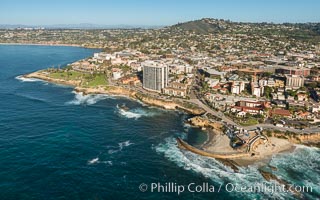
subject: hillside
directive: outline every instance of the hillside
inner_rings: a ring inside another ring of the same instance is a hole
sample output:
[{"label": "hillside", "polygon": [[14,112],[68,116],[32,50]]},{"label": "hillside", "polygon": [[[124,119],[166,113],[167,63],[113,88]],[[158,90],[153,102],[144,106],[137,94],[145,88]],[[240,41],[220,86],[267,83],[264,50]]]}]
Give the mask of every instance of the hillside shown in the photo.
[{"label": "hillside", "polygon": [[218,19],[204,18],[203,19],[179,23],[175,25],[165,28],[172,33],[177,32],[192,32],[198,34],[243,34],[250,35],[263,36],[267,37],[276,36],[290,38],[303,41],[309,41],[315,43],[320,42],[320,23],[285,23],[281,24],[269,23],[262,22],[262,23],[233,22],[226,20]]},{"label": "hillside", "polygon": [[226,29],[227,27],[227,22],[223,20],[218,20],[206,18],[198,20],[185,22],[183,23],[179,23],[170,27],[172,29],[180,29],[186,31],[190,31],[202,34],[215,33],[220,32]]}]

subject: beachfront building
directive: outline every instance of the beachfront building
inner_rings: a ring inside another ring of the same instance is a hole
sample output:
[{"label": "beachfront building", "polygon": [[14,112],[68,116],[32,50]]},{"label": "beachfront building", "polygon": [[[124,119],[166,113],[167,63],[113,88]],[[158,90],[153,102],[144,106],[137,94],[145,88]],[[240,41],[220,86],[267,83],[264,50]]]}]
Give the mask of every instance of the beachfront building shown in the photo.
[{"label": "beachfront building", "polygon": [[171,83],[170,84],[169,82],[168,87],[167,87],[163,89],[163,93],[171,96],[186,97],[187,93],[187,85],[182,83],[174,82]]},{"label": "beachfront building", "polygon": [[147,90],[158,92],[161,92],[162,89],[168,86],[168,66],[163,63],[155,61],[147,61],[142,64],[143,66],[143,88]]}]

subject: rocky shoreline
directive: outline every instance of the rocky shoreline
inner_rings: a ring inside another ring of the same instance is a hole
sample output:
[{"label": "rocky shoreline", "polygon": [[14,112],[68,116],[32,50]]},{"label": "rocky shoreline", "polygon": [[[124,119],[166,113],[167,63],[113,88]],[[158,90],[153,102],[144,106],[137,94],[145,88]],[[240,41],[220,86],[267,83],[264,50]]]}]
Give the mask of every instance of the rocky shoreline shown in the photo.
[{"label": "rocky shoreline", "polygon": [[[187,120],[193,126],[208,130],[206,134],[210,134],[207,141],[198,149],[190,145],[179,138],[177,140],[177,145],[181,148],[199,155],[213,158],[225,165],[229,167],[236,172],[238,172],[240,166],[246,166],[257,163],[258,161],[262,161],[263,165],[259,167],[259,171],[266,180],[274,180],[287,187],[288,183],[275,176],[271,171],[278,170],[274,167],[268,167],[272,170],[263,170],[264,167],[269,166],[266,160],[274,154],[292,150],[293,144],[303,144],[310,143],[315,141],[320,142],[320,133],[312,134],[301,134],[297,136],[289,136],[284,133],[274,132],[272,133],[274,137],[281,137],[289,142],[290,145],[284,146],[285,147],[274,151],[268,153],[270,154],[252,158],[249,153],[237,152],[231,152],[222,153],[209,151],[210,149],[215,148],[221,150],[221,149],[225,150],[225,147],[230,145],[222,141],[225,136],[217,134],[221,130],[223,126],[220,122],[216,122],[204,117],[200,116],[206,112],[203,109],[191,104],[188,102],[170,100],[158,99],[134,90],[125,88],[120,86],[109,86],[87,87],[81,87],[81,80],[70,80],[58,79],[49,77],[44,70],[39,71],[24,75],[21,77],[38,79],[57,84],[73,86],[75,91],[85,95],[94,94],[104,94],[116,96],[124,96],[134,100],[140,101],[145,104],[159,107],[170,110],[181,110],[195,116]],[[293,193],[298,196],[301,194]]]},{"label": "rocky shoreline", "polygon": [[34,72],[29,74],[23,75],[20,77],[29,78],[38,79],[52,83],[65,85],[72,86],[76,87],[76,86],[80,85],[81,81],[79,80],[73,80],[55,79],[45,75],[43,71],[39,70],[41,71]]},{"label": "rocky shoreline", "polygon": [[[294,134],[290,134],[287,132],[278,132],[273,130],[272,132],[271,130],[271,136],[274,137],[284,139],[289,141],[290,143],[295,144],[300,144],[310,146],[314,146],[319,145],[320,141],[320,133],[306,133]],[[222,125],[221,123],[211,121],[207,118],[205,118],[200,116],[196,116],[194,117],[189,119],[188,122],[192,125],[201,128],[208,129],[206,128],[211,128],[215,130],[219,129],[223,126]]]},{"label": "rocky shoreline", "polygon": [[[271,137],[269,137],[269,142],[266,144],[262,144],[257,147],[255,155],[253,156],[250,155],[237,158],[227,158],[233,161],[240,166],[246,166],[254,164],[256,165],[263,166],[267,165],[274,154],[293,152],[296,144],[308,145],[309,144],[320,144],[320,133],[305,134],[293,135],[289,135],[285,132],[276,132],[278,133],[273,133]],[[221,129],[223,125],[221,123],[209,120],[210,119],[199,116],[192,117],[188,121],[192,126],[200,128],[205,129],[208,135],[208,139],[205,143],[200,146],[200,150],[206,152],[206,153],[190,150],[195,153],[206,156],[207,153],[212,154],[223,153],[227,154],[232,154],[239,153],[230,146],[230,139],[223,133]],[[213,157],[212,155],[207,157]]]},{"label": "rocky shoreline", "polygon": [[76,92],[81,92],[86,95],[89,94],[105,94],[117,96],[125,96],[131,98],[131,99],[140,101],[148,105],[156,106],[162,108],[169,110],[181,110],[187,113],[194,115],[201,115],[205,113],[203,109],[194,104],[188,102],[175,100],[170,100],[158,99],[134,90],[125,88],[120,86],[111,86],[85,87],[81,87],[81,80],[68,80],[52,78],[47,75],[45,71],[39,71],[28,74],[21,76],[27,78],[33,78],[42,80],[53,83],[58,84],[73,86]]}]

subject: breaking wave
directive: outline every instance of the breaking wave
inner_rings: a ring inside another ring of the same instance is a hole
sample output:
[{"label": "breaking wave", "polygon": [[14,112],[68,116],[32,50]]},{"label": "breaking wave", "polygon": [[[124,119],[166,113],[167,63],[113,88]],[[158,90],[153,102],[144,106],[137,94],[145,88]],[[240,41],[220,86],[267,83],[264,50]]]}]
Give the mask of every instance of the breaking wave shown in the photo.
[{"label": "breaking wave", "polygon": [[[212,180],[215,183],[225,185],[229,183],[240,186],[252,187],[277,184],[279,183],[273,181],[269,182],[264,179],[258,170],[257,166],[253,165],[246,167],[239,167],[239,172],[234,172],[231,168],[212,158],[200,156],[188,151],[180,150],[177,146],[176,141],[174,137],[165,138],[165,142],[153,147],[157,153],[163,154],[165,158],[169,160],[185,170],[189,170],[201,175]],[[320,180],[319,174],[320,172],[319,150],[313,149],[305,149],[301,152],[299,148],[293,153],[280,155],[273,158],[270,164],[280,169],[275,174],[282,179],[286,180],[291,184],[297,184],[301,185],[302,180],[302,185],[311,186],[315,189]],[[232,195],[246,199],[262,198],[263,199],[273,198],[278,199],[294,199],[294,196],[290,193],[282,193],[277,191],[272,194],[269,192],[261,191],[258,193],[229,193]],[[292,170],[296,170],[295,173],[305,174],[304,177],[298,177],[299,180],[289,179],[286,174],[291,172]],[[318,191],[315,192],[319,195]]]},{"label": "breaking wave", "polygon": [[306,186],[311,186],[313,190],[312,193],[303,193],[310,199],[314,199],[320,196],[320,189],[319,185],[320,181],[320,162],[319,158],[320,156],[320,152],[319,148],[303,146],[304,145],[297,145],[293,153],[287,154],[281,154],[274,156],[270,163],[272,165],[277,167],[279,171],[275,171],[276,175],[292,183],[296,183],[297,185]]},{"label": "breaking wave", "polygon": [[34,82],[43,81],[40,79],[32,78],[28,78],[24,77],[21,75],[14,78],[22,82]]},{"label": "breaking wave", "polygon": [[151,109],[146,110],[142,108],[136,108],[128,110],[126,110],[122,108],[117,105],[117,109],[118,113],[119,114],[124,117],[131,119],[137,119],[141,117],[148,117],[153,116],[157,114],[158,113],[150,110]]},{"label": "breaking wave", "polygon": [[81,92],[78,93],[78,92],[73,91],[72,93],[76,94],[75,95],[74,99],[66,103],[68,105],[92,105],[96,103],[101,100],[107,99],[108,98],[112,98],[108,95],[102,94],[91,94],[85,95]]}]

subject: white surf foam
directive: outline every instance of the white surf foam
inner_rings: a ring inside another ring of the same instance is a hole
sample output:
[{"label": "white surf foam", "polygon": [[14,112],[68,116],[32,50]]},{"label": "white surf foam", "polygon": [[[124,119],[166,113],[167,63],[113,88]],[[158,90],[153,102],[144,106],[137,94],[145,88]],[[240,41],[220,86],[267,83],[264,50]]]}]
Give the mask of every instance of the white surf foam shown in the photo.
[{"label": "white surf foam", "polygon": [[[224,165],[220,162],[214,159],[201,156],[192,153],[187,151],[180,150],[177,146],[175,138],[171,137],[165,139],[165,143],[160,144],[155,147],[156,152],[163,154],[166,158],[185,170],[189,170],[201,175],[212,180],[214,182],[220,184],[226,185],[227,183],[231,183],[240,186],[245,186],[247,187],[266,184],[267,185],[271,184],[271,182],[267,182],[262,176],[259,172],[256,166],[243,167],[239,167],[239,172],[235,173],[230,167]],[[274,194],[266,193],[249,193],[238,193],[230,194],[238,197],[249,198],[258,198],[256,197],[268,198],[285,199],[287,194],[283,194],[275,192]]]},{"label": "white surf foam", "polygon": [[18,76],[14,78],[22,82],[32,82],[43,81],[40,79],[32,78],[28,78],[24,77],[21,75],[22,76]]},{"label": "white surf foam", "polygon": [[108,150],[108,154],[112,154],[122,151],[123,148],[126,147],[130,146],[131,145],[135,143],[131,143],[130,140],[129,140],[122,142],[118,143],[118,146],[116,147],[112,146],[108,146],[108,148],[112,148]]},{"label": "white surf foam", "polygon": [[127,147],[135,143],[131,143],[130,140],[128,140],[123,142],[118,143],[120,150],[124,149],[123,148],[123,147]]},{"label": "white surf foam", "polygon": [[100,161],[99,157],[97,157],[88,161],[88,165],[98,164],[101,163],[111,166],[113,165],[113,162],[111,161]]},{"label": "white surf foam", "polygon": [[131,119],[137,119],[141,117],[148,117],[153,116],[157,114],[158,113],[150,110],[146,110],[142,108],[136,108],[129,110],[125,110],[120,107],[118,106],[120,105],[117,105],[117,109],[119,114],[124,117]]},{"label": "white surf foam", "polygon": [[[301,145],[297,145],[293,153],[287,154],[280,154],[273,157],[270,164],[277,167],[278,171],[273,172],[278,176],[279,176],[293,184],[296,183],[301,186],[310,186],[313,188],[313,192],[320,194],[320,189],[319,185],[320,181],[320,159],[319,161],[320,154],[320,150],[315,147],[309,147]],[[313,195],[310,193],[304,194],[309,195]],[[310,199],[315,197],[309,197]]]},{"label": "white surf foam", "polygon": [[88,161],[88,164],[91,165],[97,163],[99,163],[99,158],[97,158],[99,157],[95,158],[91,160]]},{"label": "white surf foam", "polygon": [[143,114],[135,113],[130,111],[126,111],[120,108],[118,112],[119,112],[120,115],[130,119],[132,118],[137,119],[143,116],[141,115]]},{"label": "white surf foam", "polygon": [[72,91],[74,92],[71,92],[75,94],[75,95],[74,99],[66,103],[68,105],[92,105],[98,102],[98,101],[106,99],[111,97],[109,95],[101,94],[94,94],[84,95],[81,91],[80,93]]}]

